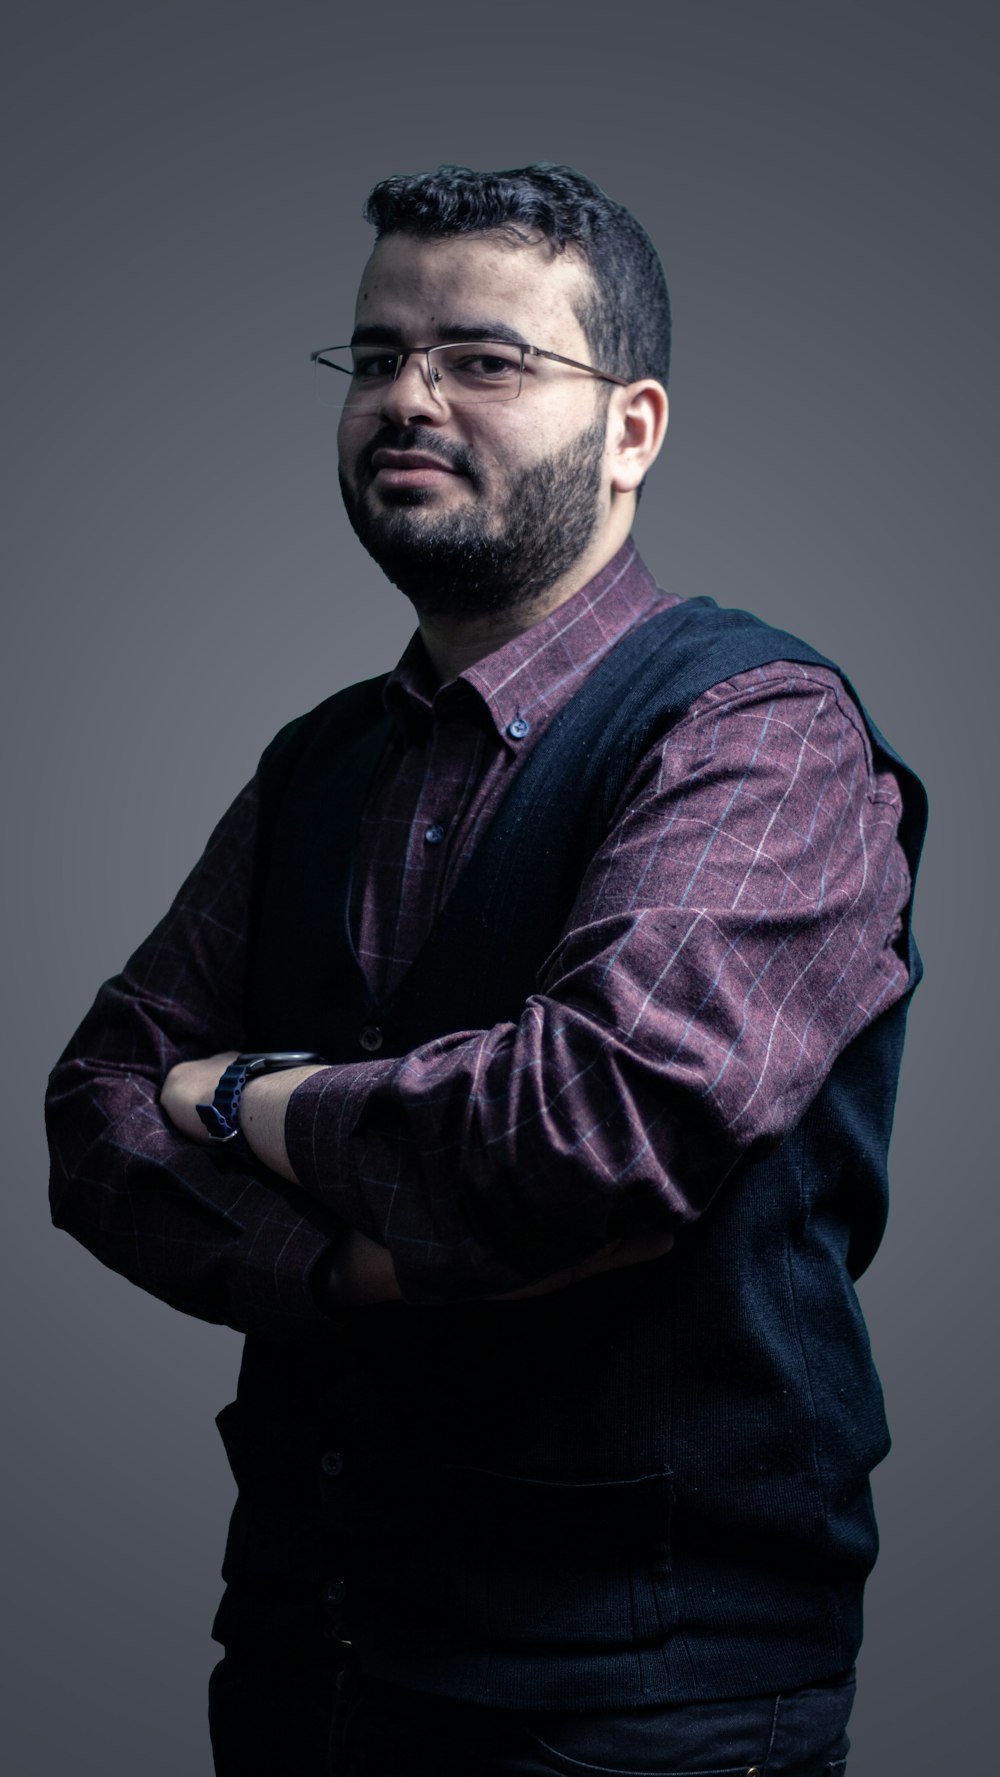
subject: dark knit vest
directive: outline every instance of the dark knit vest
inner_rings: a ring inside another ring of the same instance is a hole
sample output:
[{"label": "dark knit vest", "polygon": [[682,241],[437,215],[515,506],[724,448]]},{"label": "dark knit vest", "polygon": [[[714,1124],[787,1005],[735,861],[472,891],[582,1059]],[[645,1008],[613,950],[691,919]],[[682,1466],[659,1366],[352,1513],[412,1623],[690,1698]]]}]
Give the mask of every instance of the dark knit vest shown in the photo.
[{"label": "dark knit vest", "polygon": [[[390,1304],[332,1316],[329,1343],[277,1348],[248,1339],[237,1401],[219,1420],[240,1489],[224,1569],[228,1587],[215,1630],[225,1643],[296,1659],[349,1640],[367,1671],[404,1684],[504,1706],[609,1705],[731,1697],[798,1686],[849,1667],[860,1645],[862,1586],[877,1553],[868,1474],[889,1448],[881,1396],[853,1283],[879,1244],[886,1213],[886,1160],[907,1001],[880,1016],[844,1051],[801,1123],[776,1147],[749,1155],[666,1259],[529,1301],[430,1308]],[[633,765],[707,687],[776,658],[831,665],[805,644],[744,614],[694,599],[648,621],[612,650],[535,747],[405,979],[385,1003],[372,1002],[348,934],[351,863],[363,802],[388,731],[379,679],[341,693],[280,733],[263,758],[260,877],[248,1027],[259,1046],[316,1049],[334,1062],[364,1059],[361,1030],[377,1024],[384,1056],[400,1055],[439,1035],[519,1017]],[[904,795],[903,847],[915,872],[926,815],[922,787],[868,723],[876,764],[895,769]],[[500,1237],[539,1249],[545,1230],[509,1226]],[[907,924],[902,941],[914,986],[921,967]]]}]

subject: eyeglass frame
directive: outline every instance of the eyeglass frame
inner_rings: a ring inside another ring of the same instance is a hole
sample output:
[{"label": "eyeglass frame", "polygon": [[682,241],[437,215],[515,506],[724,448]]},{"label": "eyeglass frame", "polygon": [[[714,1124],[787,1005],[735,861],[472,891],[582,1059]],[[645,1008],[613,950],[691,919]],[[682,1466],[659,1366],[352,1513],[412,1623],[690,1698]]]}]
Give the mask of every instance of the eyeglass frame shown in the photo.
[{"label": "eyeglass frame", "polygon": [[[390,389],[399,378],[408,358],[423,355],[426,361],[426,381],[433,398],[449,405],[488,405],[519,398],[522,389],[525,358],[529,356],[548,359],[583,371],[597,378],[622,387],[629,387],[634,379],[624,379],[558,353],[517,340],[487,339],[441,341],[431,346],[412,347],[395,351],[389,345],[384,348],[384,355],[396,358],[396,368],[385,387]],[[464,403],[460,400],[452,403],[447,395],[440,396],[430,361],[432,352],[455,347],[457,345],[485,345],[504,346],[518,350],[521,355],[518,389],[514,395]],[[325,354],[332,352],[352,352],[355,348],[354,342],[320,349],[310,354],[310,362],[318,367],[335,369],[348,376],[353,374],[346,366],[330,362]],[[373,350],[383,350],[376,342],[364,341]]]}]

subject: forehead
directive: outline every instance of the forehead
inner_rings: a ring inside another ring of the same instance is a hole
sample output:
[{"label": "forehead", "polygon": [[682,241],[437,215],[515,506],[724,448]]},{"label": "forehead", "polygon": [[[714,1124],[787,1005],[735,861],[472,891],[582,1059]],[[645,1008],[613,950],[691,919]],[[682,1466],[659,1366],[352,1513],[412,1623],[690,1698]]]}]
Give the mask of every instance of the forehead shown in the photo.
[{"label": "forehead", "polygon": [[356,327],[389,329],[409,344],[430,344],[456,330],[482,327],[488,337],[491,324],[518,332],[526,342],[546,345],[578,356],[586,343],[577,312],[586,301],[591,280],[581,260],[571,252],[554,254],[546,241],[522,245],[495,233],[430,240],[397,233],[377,243],[362,276],[356,308]]}]

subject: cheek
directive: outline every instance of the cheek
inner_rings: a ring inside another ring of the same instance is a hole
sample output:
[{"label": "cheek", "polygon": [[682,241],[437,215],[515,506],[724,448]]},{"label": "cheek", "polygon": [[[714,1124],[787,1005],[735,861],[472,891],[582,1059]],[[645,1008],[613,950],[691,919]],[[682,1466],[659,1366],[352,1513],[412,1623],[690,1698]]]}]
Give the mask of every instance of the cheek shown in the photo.
[{"label": "cheek", "polygon": [[493,412],[497,415],[492,439],[499,461],[518,462],[526,465],[562,453],[593,425],[598,416],[590,385],[579,390],[570,392],[558,403],[523,398],[509,405],[499,403]]},{"label": "cheek", "polygon": [[340,470],[352,479],[359,454],[365,444],[373,435],[374,429],[368,416],[356,416],[352,419],[342,415],[339,423],[336,436],[338,463]]},{"label": "cheek", "polygon": [[572,429],[543,424],[541,417],[517,401],[509,406],[498,404],[493,410],[489,427],[477,427],[475,436],[470,438],[470,444],[482,473],[486,478],[506,480],[558,450]]}]

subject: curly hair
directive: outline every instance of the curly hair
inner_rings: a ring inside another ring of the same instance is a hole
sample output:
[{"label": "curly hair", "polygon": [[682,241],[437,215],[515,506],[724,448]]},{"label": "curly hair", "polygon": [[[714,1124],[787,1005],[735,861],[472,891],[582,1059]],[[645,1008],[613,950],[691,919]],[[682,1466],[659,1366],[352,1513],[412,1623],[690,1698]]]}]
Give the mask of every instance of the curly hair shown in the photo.
[{"label": "curly hair", "polygon": [[523,244],[545,238],[555,253],[575,250],[590,272],[590,293],[576,312],[598,366],[630,381],[651,375],[667,385],[670,364],[671,320],[669,293],[661,262],[645,230],[626,208],[609,198],[593,181],[571,167],[541,163],[517,169],[487,172],[446,164],[429,173],[391,176],[373,187],[363,213],[376,230],[376,239],[399,232],[429,238],[498,231]]}]

